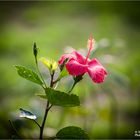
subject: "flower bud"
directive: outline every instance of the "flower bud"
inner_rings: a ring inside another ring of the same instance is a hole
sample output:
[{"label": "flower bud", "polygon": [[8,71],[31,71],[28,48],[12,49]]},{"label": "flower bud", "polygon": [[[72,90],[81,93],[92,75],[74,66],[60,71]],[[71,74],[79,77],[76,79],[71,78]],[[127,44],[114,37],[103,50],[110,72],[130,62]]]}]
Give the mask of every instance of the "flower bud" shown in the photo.
[{"label": "flower bud", "polygon": [[37,48],[36,43],[34,43],[33,48],[33,53],[36,59],[38,53],[38,49]]}]

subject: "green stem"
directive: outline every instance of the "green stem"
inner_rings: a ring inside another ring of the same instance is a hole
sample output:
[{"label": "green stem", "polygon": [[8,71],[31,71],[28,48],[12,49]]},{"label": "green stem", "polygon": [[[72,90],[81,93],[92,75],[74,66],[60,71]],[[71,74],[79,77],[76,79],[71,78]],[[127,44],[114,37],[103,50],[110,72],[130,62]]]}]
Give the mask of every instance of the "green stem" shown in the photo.
[{"label": "green stem", "polygon": [[39,128],[41,127],[39,123],[35,120],[33,120],[37,125]]},{"label": "green stem", "polygon": [[[43,134],[44,128],[48,113],[52,106],[52,104],[51,106],[48,100],[47,101],[44,117],[41,125],[42,126],[39,125],[37,121],[34,120],[35,123],[39,126],[40,130],[40,134],[39,139],[43,139]],[[44,85],[42,85],[42,86],[46,93],[47,86],[45,81],[39,69],[37,57],[37,50],[36,45],[34,42],[34,46],[33,50],[35,58],[36,67],[39,74],[42,80]],[[51,78],[50,87],[52,88],[54,84],[53,82],[54,72],[51,74]]]},{"label": "green stem", "polygon": [[42,86],[44,90],[44,86],[45,86],[45,89],[47,87],[44,79],[39,69],[38,64],[37,57],[35,57],[35,61],[37,70],[44,84],[45,85],[43,86]]},{"label": "green stem", "polygon": [[71,88],[68,92],[68,93],[72,93],[71,92],[77,83],[75,80]]},{"label": "green stem", "polygon": [[39,139],[43,139],[43,134],[45,123],[47,118],[48,112],[49,111],[51,107],[49,107],[49,101],[47,101],[47,103],[44,116],[41,127],[40,128],[40,134]]},{"label": "green stem", "polygon": [[83,77],[83,74],[75,77],[73,77],[74,81],[74,82],[71,88],[68,93],[70,93],[78,82],[79,82],[83,79],[82,75]]},{"label": "green stem", "polygon": [[[40,128],[40,134],[39,139],[43,139],[43,133],[45,124],[48,114],[49,110],[51,109],[52,105],[51,106],[48,100],[47,103],[44,116],[41,127]],[[53,78],[54,74],[55,73],[51,74],[51,78],[50,87],[52,88],[54,84],[53,83]]]}]

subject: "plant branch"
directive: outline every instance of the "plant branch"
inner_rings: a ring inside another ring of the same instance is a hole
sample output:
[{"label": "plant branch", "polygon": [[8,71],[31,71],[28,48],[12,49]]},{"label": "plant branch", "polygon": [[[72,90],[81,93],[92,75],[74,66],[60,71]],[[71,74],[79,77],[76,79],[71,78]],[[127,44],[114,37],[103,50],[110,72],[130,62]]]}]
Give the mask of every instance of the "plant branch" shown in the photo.
[{"label": "plant branch", "polygon": [[43,86],[42,86],[44,90],[44,86],[45,86],[45,89],[47,87],[44,79],[39,69],[38,64],[37,58],[35,56],[35,61],[37,70],[44,84],[45,85]]},{"label": "plant branch", "polygon": [[33,120],[37,125],[40,129],[41,128],[40,124],[35,120]]},{"label": "plant branch", "polygon": [[[47,101],[46,107],[43,120],[41,125],[39,125],[37,121],[34,120],[35,123],[39,126],[40,130],[40,134],[39,139],[43,139],[43,133],[45,125],[45,124],[49,110],[51,109],[52,105],[51,106],[48,100]],[[47,88],[46,83],[39,69],[37,57],[38,50],[36,46],[36,42],[35,44],[34,42],[33,51],[35,58],[36,67],[39,74],[44,84],[44,87],[42,84],[42,86],[45,91],[45,93]],[[51,77],[50,86],[52,88],[54,84],[53,82],[54,72],[53,70],[52,73],[50,72]]]},{"label": "plant branch", "polygon": [[77,83],[75,80],[71,88],[68,92],[68,93],[72,93],[71,92]]},{"label": "plant branch", "polygon": [[[36,43],[34,43],[33,48],[33,52],[35,60],[36,67],[39,74],[44,84],[44,86],[42,84],[43,89],[44,89],[47,87],[44,79],[39,69],[38,65],[38,61],[37,57],[38,53],[38,49],[36,45]],[[45,88],[43,87],[45,86]]]},{"label": "plant branch", "polygon": [[[43,139],[43,133],[45,124],[48,114],[49,110],[51,109],[52,105],[51,106],[48,100],[47,103],[44,116],[41,127],[40,128],[40,137],[38,138]],[[53,87],[54,83],[53,82],[54,73],[52,73],[51,76],[50,87]]]},{"label": "plant branch", "polygon": [[83,74],[75,77],[74,78],[73,76],[74,82],[71,88],[68,92],[69,93],[72,91],[76,84],[82,80],[83,79],[82,75],[83,77]]},{"label": "plant branch", "polygon": [[40,137],[38,138],[42,139],[43,137],[43,133],[46,120],[48,113],[48,112],[50,109],[49,105],[49,101],[47,101],[47,103],[44,116],[41,127],[40,128]]}]

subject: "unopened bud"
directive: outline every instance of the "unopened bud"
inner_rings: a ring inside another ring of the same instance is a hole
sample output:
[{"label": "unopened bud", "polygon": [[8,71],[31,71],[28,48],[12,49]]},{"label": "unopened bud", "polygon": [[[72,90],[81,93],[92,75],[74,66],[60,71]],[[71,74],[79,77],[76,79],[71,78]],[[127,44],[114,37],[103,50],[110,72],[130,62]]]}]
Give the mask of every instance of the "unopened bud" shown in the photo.
[{"label": "unopened bud", "polygon": [[36,59],[38,51],[36,44],[37,43],[34,43],[33,48],[33,53]]}]

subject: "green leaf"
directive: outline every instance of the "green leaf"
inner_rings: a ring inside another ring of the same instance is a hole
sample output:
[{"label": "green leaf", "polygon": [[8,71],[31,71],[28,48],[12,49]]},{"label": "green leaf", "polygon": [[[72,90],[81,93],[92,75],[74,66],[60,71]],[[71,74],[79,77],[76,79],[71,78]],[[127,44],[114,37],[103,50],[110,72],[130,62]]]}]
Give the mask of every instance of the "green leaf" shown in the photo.
[{"label": "green leaf", "polygon": [[42,85],[43,84],[38,75],[33,71],[23,66],[16,66],[18,65],[15,66],[19,75],[24,78],[35,83]]},{"label": "green leaf", "polygon": [[35,115],[32,113],[28,111],[21,108],[20,109],[20,117],[26,118],[34,120],[37,118],[36,115]]},{"label": "green leaf", "polygon": [[79,97],[75,95],[71,94],[69,94],[59,91],[55,90],[51,88],[46,88],[46,95],[49,101],[52,105],[67,107],[72,107],[81,105],[80,104]]},{"label": "green leaf", "polygon": [[69,126],[67,127],[66,127],[60,130],[56,135],[57,138],[60,139],[89,139],[89,138],[86,132],[79,127],[73,126]]}]

